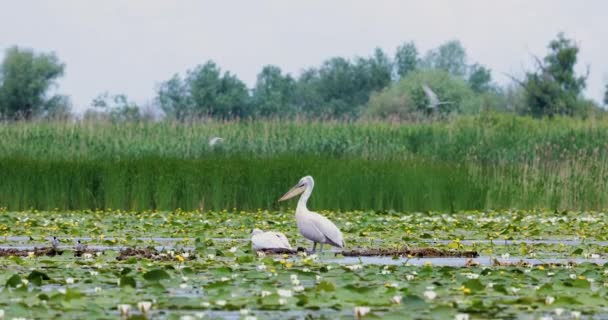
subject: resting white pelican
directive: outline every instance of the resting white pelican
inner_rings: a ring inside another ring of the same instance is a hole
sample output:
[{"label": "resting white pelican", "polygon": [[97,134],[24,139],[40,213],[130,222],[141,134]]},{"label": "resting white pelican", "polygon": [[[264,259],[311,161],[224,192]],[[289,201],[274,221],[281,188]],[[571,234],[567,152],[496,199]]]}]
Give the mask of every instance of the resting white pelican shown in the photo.
[{"label": "resting white pelican", "polygon": [[283,201],[294,197],[298,195],[302,194],[298,202],[295,215],[298,228],[301,234],[306,238],[314,242],[312,250],[314,253],[318,242],[322,253],[323,244],[327,243],[335,247],[344,248],[344,243],[342,234],[335,224],[325,217],[315,212],[309,211],[306,205],[314,187],[314,179],[310,176],[305,176],[291,189],[278,200]]},{"label": "resting white pelican", "polygon": [[251,243],[254,250],[271,249],[284,249],[293,250],[287,238],[284,234],[279,232],[269,231],[265,232],[257,228],[252,231]]}]

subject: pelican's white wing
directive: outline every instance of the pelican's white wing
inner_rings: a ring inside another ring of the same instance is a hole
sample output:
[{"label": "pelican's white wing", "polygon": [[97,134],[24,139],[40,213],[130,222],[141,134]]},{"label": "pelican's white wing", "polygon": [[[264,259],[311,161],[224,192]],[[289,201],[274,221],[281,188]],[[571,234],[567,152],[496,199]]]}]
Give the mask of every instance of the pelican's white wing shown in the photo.
[{"label": "pelican's white wing", "polygon": [[292,249],[292,248],[289,242],[287,237],[283,233],[279,232],[273,232],[275,235],[279,240],[282,244],[284,248]]},{"label": "pelican's white wing", "polygon": [[283,237],[278,236],[276,232],[263,232],[265,233],[257,234],[253,235],[251,239],[252,243],[253,250],[272,249],[292,249],[286,237],[281,234]]},{"label": "pelican's white wing", "polygon": [[325,238],[325,243],[327,243],[340,248],[344,247],[344,243],[342,234],[335,224],[325,217],[315,212],[310,212],[312,222],[315,227]]}]

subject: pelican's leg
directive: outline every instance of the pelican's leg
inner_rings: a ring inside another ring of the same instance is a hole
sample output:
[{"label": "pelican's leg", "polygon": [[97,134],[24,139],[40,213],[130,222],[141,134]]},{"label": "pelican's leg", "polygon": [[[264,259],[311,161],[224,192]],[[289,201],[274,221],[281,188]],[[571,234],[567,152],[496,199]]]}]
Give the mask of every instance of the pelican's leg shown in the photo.
[{"label": "pelican's leg", "polygon": [[313,241],[313,244],[312,253],[315,253],[316,251],[316,245],[317,243]]},{"label": "pelican's leg", "polygon": [[320,253],[322,253],[323,247],[323,243],[320,243]]}]

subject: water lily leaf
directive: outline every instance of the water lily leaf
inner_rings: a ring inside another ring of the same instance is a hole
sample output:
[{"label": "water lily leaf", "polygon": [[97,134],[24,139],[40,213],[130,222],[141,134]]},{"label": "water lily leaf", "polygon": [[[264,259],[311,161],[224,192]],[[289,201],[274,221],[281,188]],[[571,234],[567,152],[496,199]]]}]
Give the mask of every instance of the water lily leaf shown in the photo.
[{"label": "water lily leaf", "polygon": [[474,292],[479,292],[485,290],[485,286],[482,284],[480,280],[476,279],[470,279],[468,280],[463,282],[462,285],[470,289]]},{"label": "water lily leaf", "polygon": [[128,276],[124,276],[120,278],[120,287],[129,287],[136,288],[136,280],[132,277]]},{"label": "water lily leaf", "polygon": [[335,286],[332,282],[327,281],[323,280],[325,281],[321,281],[316,287],[318,291],[329,291],[327,292],[335,291],[336,287]]},{"label": "water lily leaf", "polygon": [[161,269],[156,269],[145,273],[143,276],[145,280],[152,281],[158,281],[166,279],[170,279],[170,275],[165,271]]},{"label": "water lily leaf", "polygon": [[46,274],[42,272],[35,270],[34,270],[28,275],[27,279],[32,283],[38,286],[42,285],[42,281],[45,280],[50,280],[50,277]]},{"label": "water lily leaf", "polygon": [[17,274],[11,276],[6,282],[5,286],[14,288],[18,286],[18,285],[22,283],[21,277]]},{"label": "water lily leaf", "polygon": [[79,291],[76,290],[71,288],[67,288],[66,291],[64,299],[67,301],[69,301],[75,299],[79,299],[85,295]]}]

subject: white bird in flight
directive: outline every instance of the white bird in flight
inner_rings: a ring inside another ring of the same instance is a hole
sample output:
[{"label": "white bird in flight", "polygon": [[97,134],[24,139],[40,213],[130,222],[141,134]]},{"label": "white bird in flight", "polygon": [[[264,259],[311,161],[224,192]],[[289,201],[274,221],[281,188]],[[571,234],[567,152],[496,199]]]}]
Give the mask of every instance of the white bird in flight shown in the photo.
[{"label": "white bird in flight", "polygon": [[344,243],[342,234],[335,224],[325,217],[315,212],[309,211],[306,205],[314,187],[314,179],[310,176],[305,176],[291,189],[278,200],[283,201],[294,197],[298,195],[302,194],[298,202],[296,210],[296,222],[301,235],[313,242],[313,246],[312,251],[315,252],[317,243],[320,243],[320,250],[322,253],[323,244],[329,244],[336,247],[343,248]]},{"label": "white bird in flight", "polygon": [[293,250],[287,238],[283,233],[279,232],[269,231],[265,232],[257,228],[252,231],[251,243],[254,250],[271,249],[284,249]]},{"label": "white bird in flight", "polygon": [[428,100],[428,108],[430,109],[434,109],[438,106],[441,105],[448,104],[451,102],[441,101],[440,101],[438,97],[434,91],[427,85],[426,84],[422,84],[422,88]]}]

